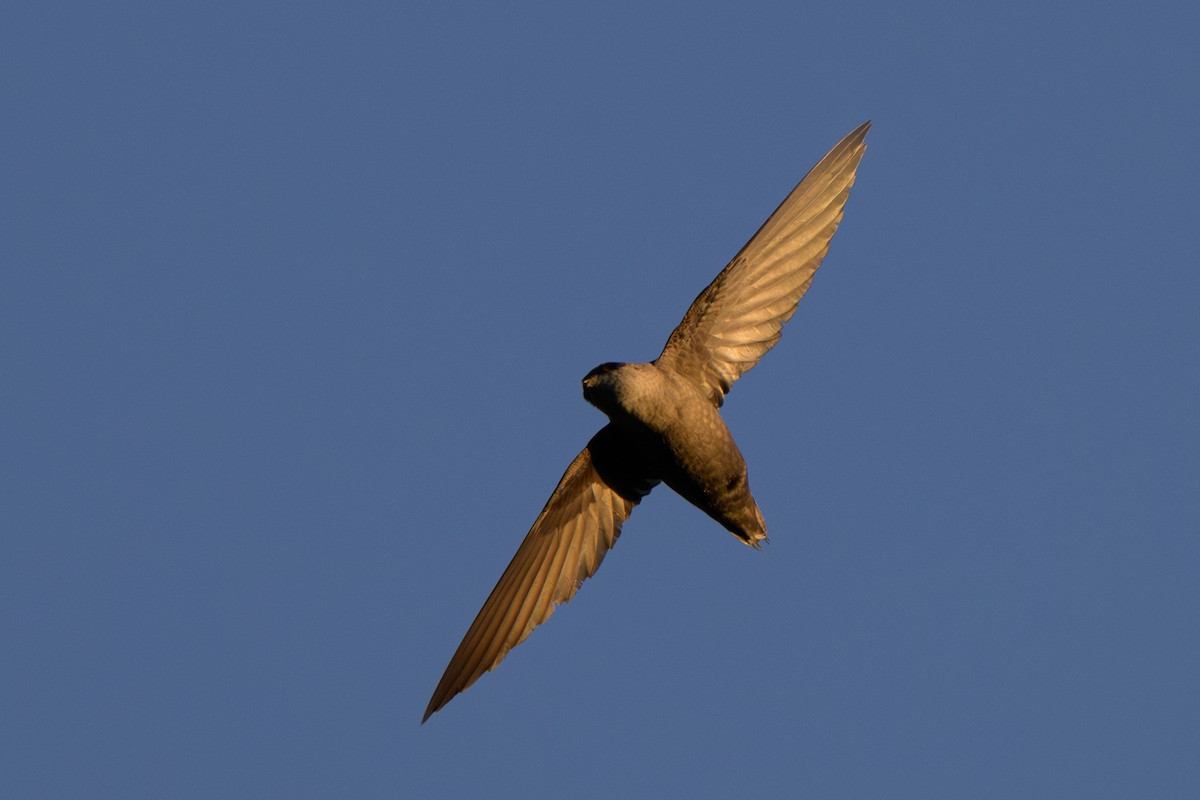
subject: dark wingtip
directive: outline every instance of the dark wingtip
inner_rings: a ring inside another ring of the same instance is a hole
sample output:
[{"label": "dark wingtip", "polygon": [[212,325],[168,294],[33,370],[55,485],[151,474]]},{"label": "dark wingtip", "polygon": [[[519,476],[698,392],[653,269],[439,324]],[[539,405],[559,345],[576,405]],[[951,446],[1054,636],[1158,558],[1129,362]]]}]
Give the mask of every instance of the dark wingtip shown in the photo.
[{"label": "dark wingtip", "polygon": [[435,713],[439,710],[448,702],[449,698],[440,699],[436,691],[435,694],[431,699],[425,711],[420,724],[424,725],[427,720]]}]

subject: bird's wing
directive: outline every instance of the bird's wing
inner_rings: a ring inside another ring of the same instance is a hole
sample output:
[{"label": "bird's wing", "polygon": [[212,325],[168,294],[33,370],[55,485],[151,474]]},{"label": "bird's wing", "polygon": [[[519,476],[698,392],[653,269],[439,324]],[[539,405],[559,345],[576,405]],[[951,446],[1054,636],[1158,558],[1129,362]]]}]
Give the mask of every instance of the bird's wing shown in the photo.
[{"label": "bird's wing", "polygon": [[782,325],[790,319],[822,261],[842,216],[864,150],[869,121],[848,134],[811,170],[714,281],[696,299],[671,335],[656,363],[696,382],[718,407],[734,381],[751,368],[780,339]]},{"label": "bird's wing", "polygon": [[610,423],[597,433],[569,467],[459,645],[429,702],[422,722],[498,664],[560,605],[572,599],[582,582],[594,574],[608,550],[612,547],[633,507],[659,482],[655,478],[639,475],[630,440]]}]

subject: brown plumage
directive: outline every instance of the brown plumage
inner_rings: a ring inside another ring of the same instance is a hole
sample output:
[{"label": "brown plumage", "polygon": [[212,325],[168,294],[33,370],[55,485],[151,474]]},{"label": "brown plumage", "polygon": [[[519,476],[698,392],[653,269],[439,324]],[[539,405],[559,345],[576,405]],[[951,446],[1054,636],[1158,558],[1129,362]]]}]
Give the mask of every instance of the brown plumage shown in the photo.
[{"label": "brown plumage", "polygon": [[871,124],[866,122],[839,142],[794,189],[732,261],[695,300],[655,361],[647,364],[602,364],[583,378],[584,397],[611,418],[570,465],[453,655],[426,709],[422,722],[497,664],[559,605],[570,600],[584,580],[594,574],[634,506],[661,480],[748,544],[756,547],[767,538],[764,521],[749,488],[745,463],[718,411],[733,382],[752,367],[775,344],[820,265],[840,221]]}]

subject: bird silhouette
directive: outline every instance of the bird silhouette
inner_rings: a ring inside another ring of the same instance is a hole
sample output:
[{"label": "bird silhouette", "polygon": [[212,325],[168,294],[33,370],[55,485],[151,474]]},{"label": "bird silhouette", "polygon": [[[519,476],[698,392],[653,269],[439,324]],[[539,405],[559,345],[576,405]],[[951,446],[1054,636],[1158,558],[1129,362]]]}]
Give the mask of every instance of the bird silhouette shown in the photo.
[{"label": "bird silhouette", "polygon": [[429,701],[422,722],[496,666],[561,604],[571,600],[583,581],[594,574],[635,505],[661,481],[749,545],[759,547],[766,539],[766,526],[748,485],[746,464],[718,410],[733,383],[774,346],[821,263],[838,226],[865,147],[868,121],[843,138],[799,183],[736,256],[697,297],[655,361],[648,363],[604,363],[583,377],[583,396],[609,418],[568,468],[462,640]]}]

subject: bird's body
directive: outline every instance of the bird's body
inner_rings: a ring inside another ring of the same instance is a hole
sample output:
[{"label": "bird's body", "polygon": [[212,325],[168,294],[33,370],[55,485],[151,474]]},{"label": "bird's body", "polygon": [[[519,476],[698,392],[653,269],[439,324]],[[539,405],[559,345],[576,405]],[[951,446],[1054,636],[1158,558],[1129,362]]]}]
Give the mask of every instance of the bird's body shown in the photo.
[{"label": "bird's body", "polygon": [[427,707],[423,721],[489,670],[551,614],[555,606],[571,599],[582,582],[594,573],[635,505],[661,481],[748,544],[757,547],[766,539],[766,524],[749,488],[746,464],[718,410],[733,383],[778,341],[783,324],[790,318],[820,264],[839,223],[864,149],[869,122],[849,134],[808,174],[713,282],[696,298],[657,359],[649,363],[605,363],[583,378],[583,396],[610,419],[572,462],[454,654]]},{"label": "bird's body", "polygon": [[766,538],[763,519],[749,489],[745,462],[718,410],[694,383],[679,374],[653,363],[602,365],[591,372],[583,381],[585,398],[608,416],[614,425],[634,441],[642,442],[643,463],[653,466],[655,475],[671,488],[749,544],[756,545]]}]

